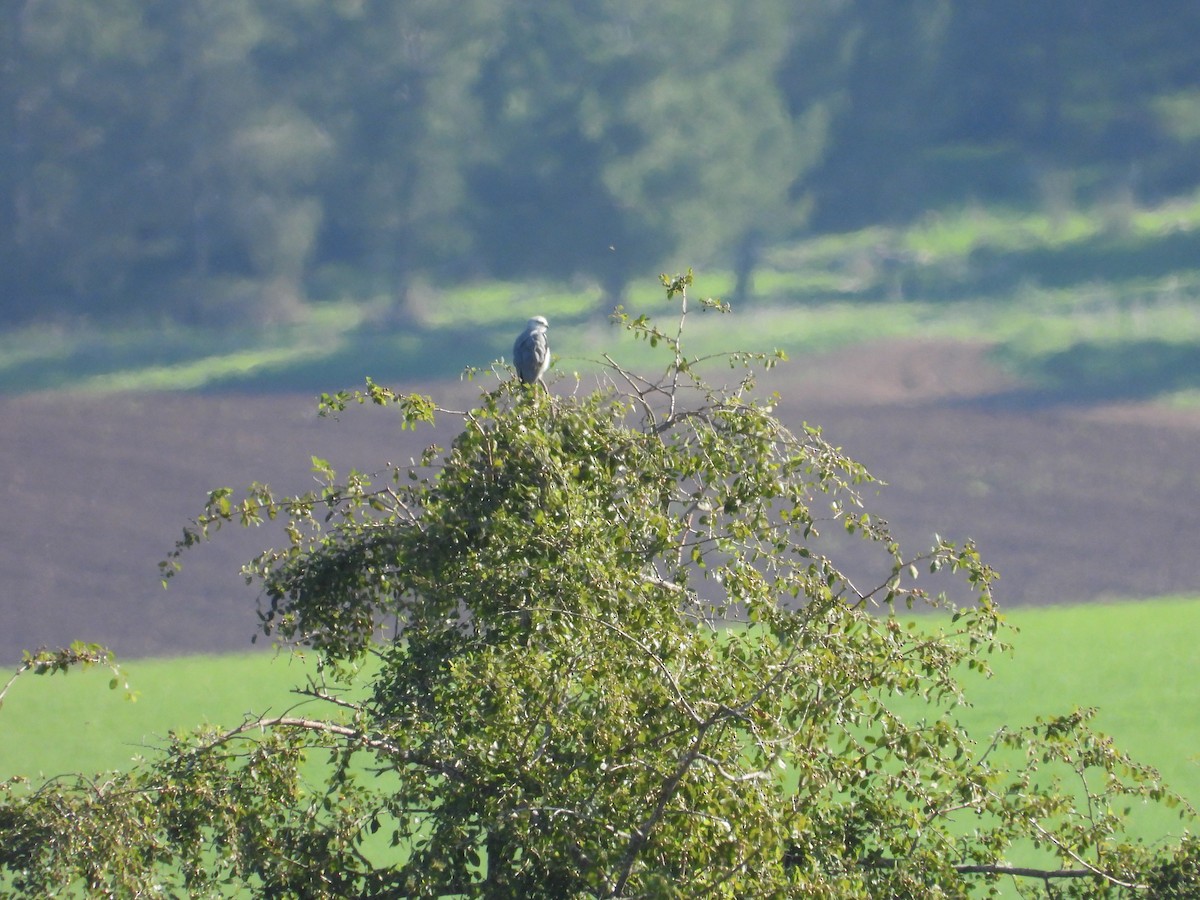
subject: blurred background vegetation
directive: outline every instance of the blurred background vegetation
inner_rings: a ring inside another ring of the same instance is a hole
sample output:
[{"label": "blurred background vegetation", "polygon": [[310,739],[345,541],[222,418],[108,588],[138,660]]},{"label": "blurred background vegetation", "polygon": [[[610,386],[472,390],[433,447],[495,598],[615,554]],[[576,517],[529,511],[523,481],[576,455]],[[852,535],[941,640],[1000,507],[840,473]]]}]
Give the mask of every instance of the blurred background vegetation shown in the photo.
[{"label": "blurred background vegetation", "polygon": [[[1200,282],[1200,5],[1184,0],[1138,5],[1108,0],[803,0],[688,0],[171,0],[9,0],[0,20],[0,387],[190,387],[274,378],[315,384],[376,360],[418,360],[429,375],[505,353],[507,342],[467,326],[491,320],[511,327],[536,311],[587,326],[665,269],[692,266],[711,276],[699,288],[764,308],[821,310],[830,326],[809,341],[841,335],[869,303],[883,333],[964,333],[1008,343],[1006,360],[1049,383],[1067,385],[1133,360],[1173,359],[1146,376],[1153,388],[1185,393],[1200,386],[1165,374],[1196,363],[1194,309]],[[1109,346],[1116,331],[1143,342],[1130,356]],[[1077,333],[1080,310],[1089,313],[1088,334]]]}]

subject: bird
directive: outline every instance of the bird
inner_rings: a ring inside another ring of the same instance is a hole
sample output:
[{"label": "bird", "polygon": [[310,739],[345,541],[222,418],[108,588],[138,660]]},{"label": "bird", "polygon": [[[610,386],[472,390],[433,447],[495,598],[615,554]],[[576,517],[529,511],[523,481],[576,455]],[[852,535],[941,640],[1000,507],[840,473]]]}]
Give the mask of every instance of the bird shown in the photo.
[{"label": "bird", "polygon": [[545,317],[538,315],[529,319],[524,330],[515,341],[513,349],[513,360],[519,379],[524,383],[533,383],[540,382],[550,362],[550,354],[546,334],[549,323]]}]

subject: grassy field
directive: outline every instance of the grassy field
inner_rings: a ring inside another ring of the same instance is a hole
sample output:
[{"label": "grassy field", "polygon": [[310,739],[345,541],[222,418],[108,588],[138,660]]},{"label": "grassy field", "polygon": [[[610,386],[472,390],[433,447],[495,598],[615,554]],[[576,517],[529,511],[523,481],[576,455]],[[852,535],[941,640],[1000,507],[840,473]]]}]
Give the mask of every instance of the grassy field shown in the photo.
[{"label": "grassy field", "polygon": [[[904,229],[874,228],[848,234],[819,236],[769,250],[756,274],[754,296],[731,318],[708,316],[689,324],[692,352],[742,349],[800,353],[891,337],[959,338],[993,343],[996,358],[1033,387],[1066,398],[1151,397],[1194,405],[1200,386],[1200,319],[1195,312],[1200,286],[1200,198],[1186,197],[1151,208],[1107,207],[1053,216],[971,208],[934,214]],[[511,339],[527,314],[548,315],[560,368],[581,370],[606,349],[636,366],[641,351],[613,335],[599,291],[588,285],[492,282],[425,290],[403,328],[386,326],[386,298],[363,297],[326,283],[302,320],[286,327],[210,329],[166,323],[110,331],[91,323],[40,324],[0,335],[0,392],[63,388],[100,392],[131,390],[271,389],[320,390],[361,382],[364,373],[384,382],[454,376],[468,366],[485,367],[510,353]],[[627,307],[637,311],[658,309],[662,292],[652,272],[628,288]],[[733,282],[728,271],[699,270],[693,294],[726,297]]]},{"label": "grassy field", "polygon": [[[961,711],[962,718],[981,739],[1002,725],[1030,722],[1036,716],[1067,712],[1078,705],[1099,707],[1097,728],[1116,737],[1120,747],[1160,770],[1169,785],[1200,805],[1200,709],[1194,702],[1194,686],[1200,671],[1200,650],[1194,638],[1200,630],[1200,598],[1169,598],[1144,602],[1018,610],[1009,620],[1019,627],[1014,655],[997,660],[995,678],[975,683],[967,690],[975,705]],[[235,725],[246,715],[282,711],[296,703],[288,688],[304,681],[308,664],[283,655],[261,654],[132,661],[124,668],[139,699],[130,703],[121,690],[108,690],[109,672],[81,672],[43,680],[29,675],[14,685],[0,715],[0,777],[24,774],[36,779],[71,771],[91,772],[127,767],[136,756],[152,754],[165,733],[204,724]],[[1144,821],[1148,839],[1179,826],[1173,816],[1164,815]]]},{"label": "grassy field", "polygon": [[[1119,749],[1160,771],[1166,783],[1196,806],[1200,806],[1200,709],[1195,702],[1195,682],[1200,673],[1200,598],[1164,598],[1151,601],[1019,609],[1007,617],[1019,630],[1013,639],[1014,653],[994,661],[995,677],[966,691],[974,704],[962,717],[976,737],[992,733],[1001,726],[1033,722],[1034,717],[1065,713],[1076,707],[1096,707],[1095,729],[1115,737]],[[1181,826],[1174,814],[1166,811],[1141,819],[1142,836],[1149,839]]]}]

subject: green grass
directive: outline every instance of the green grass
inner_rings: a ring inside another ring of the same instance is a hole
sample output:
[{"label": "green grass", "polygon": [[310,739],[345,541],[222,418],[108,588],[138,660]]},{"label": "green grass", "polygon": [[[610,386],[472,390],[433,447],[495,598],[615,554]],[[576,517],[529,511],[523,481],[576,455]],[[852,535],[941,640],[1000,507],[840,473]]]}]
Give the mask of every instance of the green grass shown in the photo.
[{"label": "green grass", "polygon": [[[1139,761],[1157,767],[1167,784],[1200,808],[1200,708],[1195,701],[1195,684],[1200,672],[1200,598],[1162,598],[1148,601],[1017,609],[1007,617],[1019,630],[1013,639],[1015,653],[993,661],[996,675],[967,689],[973,705],[962,717],[976,735],[988,734],[1003,726],[1032,722],[1035,717],[1069,712],[1074,707],[1096,707],[1095,728],[1116,738],[1118,746]],[[1142,824],[1147,838],[1181,827],[1175,814],[1166,811],[1148,816]]]},{"label": "green grass", "polygon": [[[1100,708],[1098,727],[1120,737],[1124,746],[1136,756],[1156,766],[1196,804],[1200,806],[1200,707],[1195,702],[1196,677],[1200,674],[1200,647],[1195,639],[1200,630],[1200,608],[1195,601],[1174,600],[1132,605],[1093,605],[1046,611],[1022,641],[1028,666],[1015,659],[1004,667],[990,702],[997,704],[993,714],[1000,715],[1015,699],[1005,680],[1025,693],[1025,709],[1033,708],[1042,692]],[[1055,652],[1073,655],[1076,665],[1061,666]]]},{"label": "green grass", "polygon": [[[1098,707],[1097,728],[1116,737],[1118,746],[1136,759],[1159,769],[1166,783],[1196,805],[1200,805],[1200,707],[1195,702],[1195,683],[1200,671],[1200,598],[1166,598],[1147,601],[1016,610],[1008,618],[1017,628],[1014,653],[994,660],[995,677],[967,683],[972,706],[955,712],[981,742],[1002,725],[1017,725],[1082,706]],[[0,779],[23,773],[34,781],[77,770],[88,773],[127,768],[137,757],[151,756],[169,730],[187,730],[202,724],[231,726],[249,715],[284,712],[297,702],[288,689],[303,682],[315,667],[311,662],[263,651],[252,654],[130,661],[124,668],[139,699],[130,703],[122,690],[109,690],[110,671],[83,671],[44,679],[26,675],[14,685],[0,713]],[[1132,832],[1151,843],[1181,833],[1181,823],[1170,810],[1135,814]],[[393,860],[397,851],[387,845],[382,832],[366,850],[374,859]],[[1014,861],[1053,866],[1054,862],[1033,852]],[[1005,885],[1005,896],[1016,896],[1015,889]],[[313,776],[323,763],[314,760]]]},{"label": "green grass", "polygon": [[187,731],[203,725],[236,725],[247,715],[283,711],[298,702],[290,688],[304,683],[306,675],[315,668],[310,662],[283,654],[263,653],[136,660],[121,664],[134,700],[122,688],[109,689],[112,673],[107,669],[76,670],[49,678],[25,674],[11,687],[0,713],[0,779],[22,774],[35,779],[73,772],[96,772],[128,768],[135,757],[151,755],[170,731]]},{"label": "green grass", "polygon": [[[1194,686],[1200,671],[1200,598],[1172,598],[1149,601],[1016,610],[1008,618],[1019,628],[1014,655],[995,660],[995,678],[971,682],[967,691],[974,704],[960,713],[974,734],[982,738],[1005,724],[1016,725],[1083,706],[1099,707],[1096,726],[1139,760],[1159,768],[1168,784],[1200,806],[1200,707],[1195,702]],[[135,757],[152,754],[167,732],[207,724],[233,726],[249,714],[278,713],[296,704],[288,688],[303,683],[312,665],[285,655],[255,654],[130,661],[124,668],[138,699],[130,703],[121,690],[108,690],[108,671],[75,672],[46,679],[26,675],[14,685],[0,713],[0,778],[21,774],[37,779],[74,771],[95,772],[127,767]],[[1172,816],[1150,818],[1144,825],[1159,834],[1179,826]]]}]

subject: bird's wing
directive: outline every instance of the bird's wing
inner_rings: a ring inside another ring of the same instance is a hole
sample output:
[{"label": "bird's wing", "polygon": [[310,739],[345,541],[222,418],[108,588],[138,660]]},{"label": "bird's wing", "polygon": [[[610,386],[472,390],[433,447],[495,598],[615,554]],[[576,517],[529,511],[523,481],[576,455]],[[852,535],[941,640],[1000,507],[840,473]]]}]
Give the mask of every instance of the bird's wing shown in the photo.
[{"label": "bird's wing", "polygon": [[548,359],[548,343],[546,334],[544,329],[540,329],[531,334],[532,354],[534,359],[539,367]]},{"label": "bird's wing", "polygon": [[547,339],[544,330],[531,328],[522,333],[517,339],[514,345],[513,354],[514,365],[523,379],[529,381],[535,380],[543,372],[549,356]]},{"label": "bird's wing", "polygon": [[547,341],[545,332],[531,330],[524,333],[518,338],[514,348],[514,357],[522,357],[539,362],[546,357],[547,349]]}]

